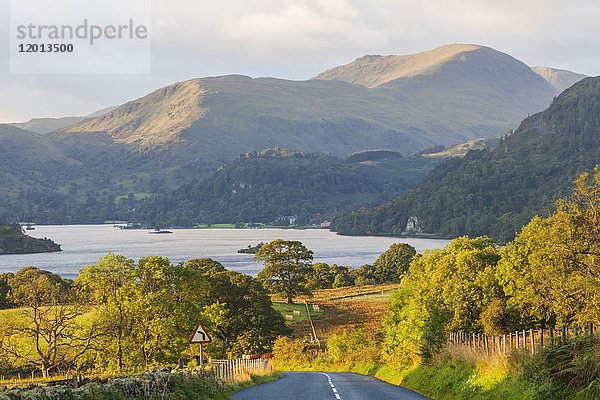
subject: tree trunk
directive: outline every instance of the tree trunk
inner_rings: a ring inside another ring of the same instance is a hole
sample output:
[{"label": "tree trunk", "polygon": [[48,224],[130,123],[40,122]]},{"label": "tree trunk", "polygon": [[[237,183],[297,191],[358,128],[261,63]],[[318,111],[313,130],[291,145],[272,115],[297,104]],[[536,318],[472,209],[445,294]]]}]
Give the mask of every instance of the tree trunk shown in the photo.
[{"label": "tree trunk", "polygon": [[287,298],[287,304],[294,304],[293,299],[294,298],[290,295],[288,295]]}]

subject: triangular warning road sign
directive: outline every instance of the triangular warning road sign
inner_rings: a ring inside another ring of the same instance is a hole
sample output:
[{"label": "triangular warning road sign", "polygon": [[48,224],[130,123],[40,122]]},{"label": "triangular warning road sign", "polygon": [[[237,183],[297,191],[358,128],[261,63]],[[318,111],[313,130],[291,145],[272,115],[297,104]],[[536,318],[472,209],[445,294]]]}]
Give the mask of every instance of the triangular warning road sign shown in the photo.
[{"label": "triangular warning road sign", "polygon": [[192,336],[190,340],[190,344],[201,344],[213,342],[210,336],[202,325],[203,324],[198,324],[198,325]]}]

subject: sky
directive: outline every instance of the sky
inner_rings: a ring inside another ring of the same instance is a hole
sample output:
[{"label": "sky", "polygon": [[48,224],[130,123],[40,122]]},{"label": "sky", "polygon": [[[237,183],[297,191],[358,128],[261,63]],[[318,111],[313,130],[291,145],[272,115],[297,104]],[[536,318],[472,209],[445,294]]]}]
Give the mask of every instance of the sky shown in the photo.
[{"label": "sky", "polygon": [[365,54],[409,54],[451,43],[471,43],[489,46],[509,54],[532,66],[540,65],[566,69],[592,76],[600,74],[600,0],[294,0],[152,0],[151,49],[151,73],[117,75],[95,74],[59,75],[19,75],[9,73],[9,0],[0,1],[0,122],[23,121],[35,117],[50,117],[86,115],[100,109],[140,97],[156,89],[174,82],[197,77],[237,74],[304,80],[334,66],[347,63]]}]

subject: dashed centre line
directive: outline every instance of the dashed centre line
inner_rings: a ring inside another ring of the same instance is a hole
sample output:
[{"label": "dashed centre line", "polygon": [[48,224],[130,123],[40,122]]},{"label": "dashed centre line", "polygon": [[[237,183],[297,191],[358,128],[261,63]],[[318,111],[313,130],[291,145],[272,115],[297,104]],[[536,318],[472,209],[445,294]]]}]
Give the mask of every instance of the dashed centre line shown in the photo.
[{"label": "dashed centre line", "polygon": [[333,385],[332,379],[328,374],[324,373],[323,373],[327,378],[330,385],[332,389],[334,395],[337,400],[341,400],[341,398],[337,391],[334,384]]}]

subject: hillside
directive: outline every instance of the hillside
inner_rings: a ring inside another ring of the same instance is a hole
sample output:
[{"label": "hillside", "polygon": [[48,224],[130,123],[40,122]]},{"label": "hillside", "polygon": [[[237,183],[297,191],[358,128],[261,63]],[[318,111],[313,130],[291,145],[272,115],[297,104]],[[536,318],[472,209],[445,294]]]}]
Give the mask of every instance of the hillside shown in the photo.
[{"label": "hillside", "polygon": [[61,130],[63,136],[69,137],[92,133],[106,133],[117,143],[133,144],[142,149],[167,149],[173,157],[181,160],[226,161],[246,152],[272,147],[284,147],[303,152],[332,154],[341,157],[356,151],[371,149],[388,149],[410,154],[429,146],[442,144],[447,146],[477,138],[500,136],[528,114],[546,108],[558,91],[523,63],[505,54],[486,47],[470,45],[450,45],[412,56],[366,56],[346,66],[336,68],[307,81],[294,81],[271,78],[253,78],[237,75],[196,79],[176,83],[125,104],[98,118],[93,118]]},{"label": "hillside", "polygon": [[444,46],[431,50],[411,55],[390,55],[386,56],[374,55],[366,55],[349,64],[336,67],[319,74],[314,79],[343,81],[367,87],[374,88],[398,79],[433,73],[445,63],[461,57],[466,53],[480,49],[482,46],[457,44]]},{"label": "hillside", "polygon": [[[73,124],[71,119],[36,119],[20,125],[35,129],[43,135],[5,125],[0,126],[0,177],[6,188],[0,195],[0,215],[11,220],[29,220],[41,223],[95,223],[107,220],[127,220],[133,217],[136,201],[155,195],[171,193],[182,185],[196,183],[241,154],[274,147],[287,148],[307,154],[320,153],[343,159],[349,154],[377,149],[398,152],[405,156],[433,146],[449,147],[459,143],[502,135],[530,112],[541,110],[550,103],[558,91],[520,61],[490,48],[472,45],[451,45],[410,56],[368,56],[346,66],[322,74],[316,79],[297,81],[269,78],[254,78],[238,75],[195,79],[176,83],[112,109],[101,110]],[[327,211],[377,204],[391,198],[387,192],[350,197]],[[68,123],[56,132],[47,133],[50,128]],[[402,184],[395,193],[406,190],[409,186]],[[374,187],[382,187],[377,179]]]},{"label": "hillside", "polygon": [[451,147],[451,148],[439,151],[433,152],[429,152],[422,155],[428,157],[464,157],[467,153],[471,151],[482,150],[488,150],[492,149],[496,147],[500,139],[492,138],[489,139],[481,138],[479,139],[471,140]]},{"label": "hillside", "polygon": [[362,155],[362,162],[352,162],[325,155],[296,153],[277,149],[271,149],[257,153],[247,154],[233,161],[207,177],[188,184],[170,193],[144,200],[136,206],[135,218],[140,221],[157,225],[179,225],[188,226],[200,223],[272,222],[284,217],[297,216],[296,224],[318,223],[330,217],[334,211],[350,209],[358,205],[365,206],[378,204],[412,187],[433,168],[437,161],[421,157],[400,157],[382,158],[380,153],[371,154],[372,160],[366,159],[369,155]]},{"label": "hillside", "polygon": [[28,130],[40,134],[46,134],[81,122],[88,118],[93,118],[98,117],[112,110],[115,107],[109,107],[95,112],[87,116],[73,117],[45,118],[35,118],[25,122],[16,122],[9,124],[21,129]]},{"label": "hillside", "polygon": [[600,159],[600,77],[585,79],[562,93],[547,110],[525,119],[517,131],[503,138],[497,148],[492,151],[471,151],[466,157],[449,160],[436,167],[425,180],[404,196],[372,210],[362,210],[341,216],[335,220],[335,229],[342,234],[361,234],[398,235],[405,231],[410,217],[417,231],[449,236],[490,234],[501,240],[508,240],[535,214],[552,205],[554,200],[568,194],[572,182],[578,173],[593,169]]},{"label": "hillside", "polygon": [[41,239],[33,238],[23,233],[19,224],[10,224],[0,221],[0,255],[7,254],[27,254],[53,252],[61,251],[60,246],[49,239]]},{"label": "hillside", "polygon": [[585,75],[579,74],[569,71],[565,70],[546,67],[536,66],[538,67],[532,67],[533,71],[538,74],[552,85],[559,93],[570,87],[577,82],[587,77]]}]

